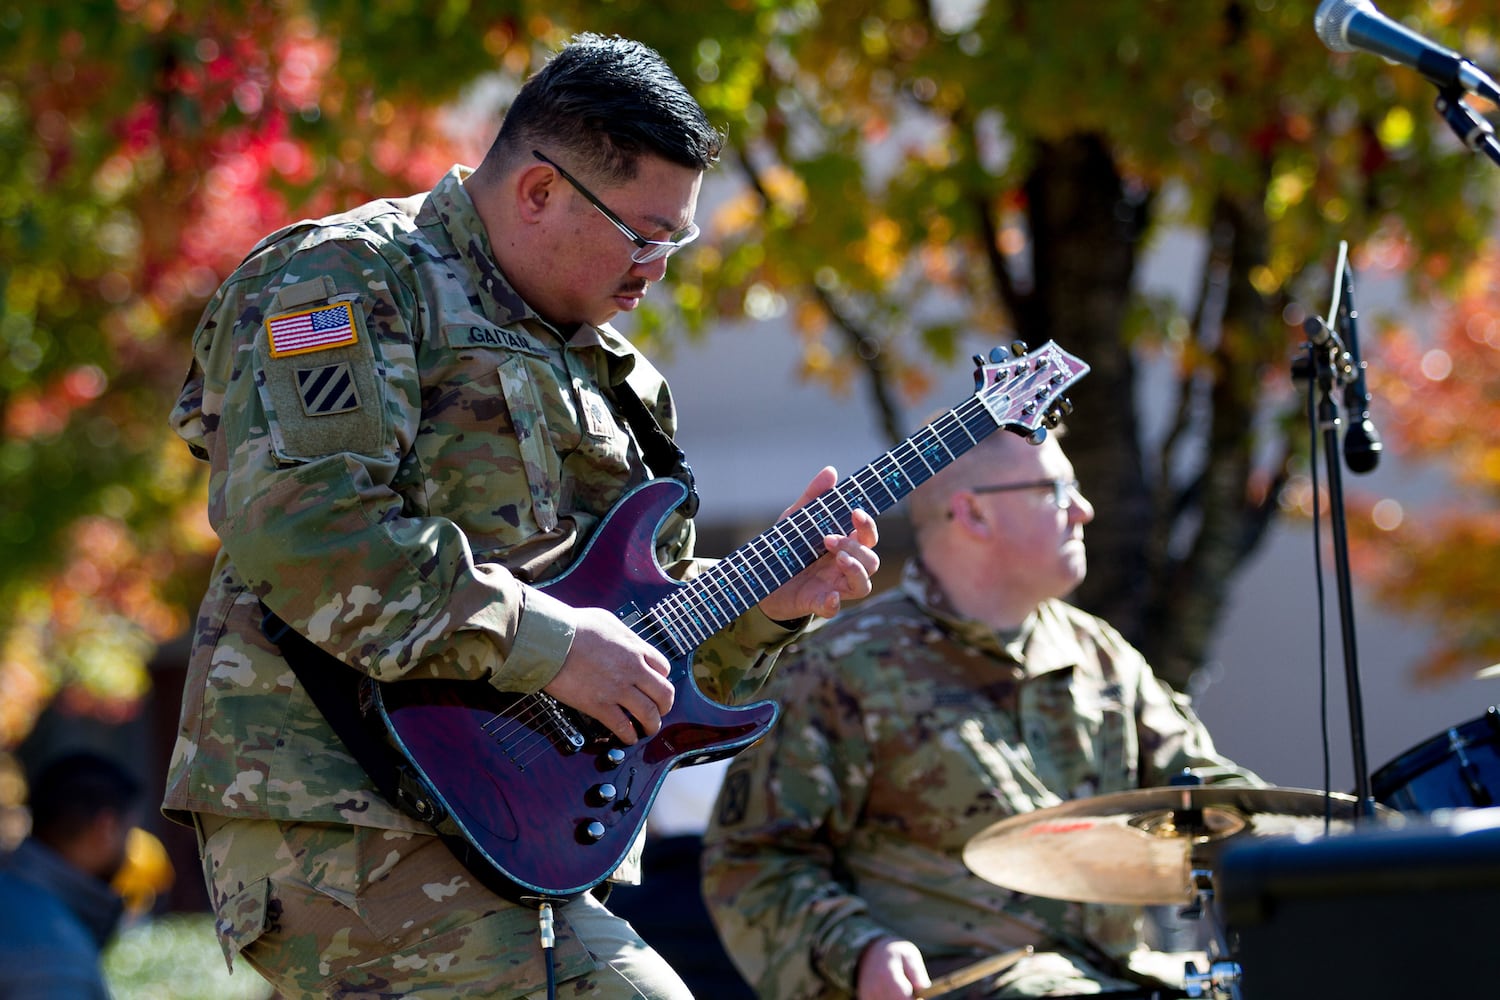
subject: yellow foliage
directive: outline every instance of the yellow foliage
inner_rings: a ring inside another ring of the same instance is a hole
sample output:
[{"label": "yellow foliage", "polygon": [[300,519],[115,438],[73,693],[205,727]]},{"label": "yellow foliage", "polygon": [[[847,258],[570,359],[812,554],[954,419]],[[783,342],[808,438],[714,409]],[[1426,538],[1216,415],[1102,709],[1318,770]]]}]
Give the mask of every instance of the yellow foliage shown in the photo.
[{"label": "yellow foliage", "polygon": [[127,910],[138,915],[149,911],[158,895],[172,886],[176,873],[160,839],[140,827],[130,829],[127,838],[125,863],[112,881],[112,888],[124,898]]}]

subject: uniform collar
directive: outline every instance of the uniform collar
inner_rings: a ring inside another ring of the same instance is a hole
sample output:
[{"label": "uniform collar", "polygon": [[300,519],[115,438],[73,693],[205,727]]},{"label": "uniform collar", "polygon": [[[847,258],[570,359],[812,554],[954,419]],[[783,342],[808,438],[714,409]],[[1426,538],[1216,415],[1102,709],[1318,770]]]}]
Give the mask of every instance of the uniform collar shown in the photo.
[{"label": "uniform collar", "polygon": [[944,630],[961,642],[1002,659],[1016,662],[1030,676],[1073,667],[1083,660],[1083,652],[1066,615],[1067,604],[1056,600],[1045,601],[1032,612],[1016,631],[999,631],[984,623],[959,613],[930,572],[915,558],[905,564],[901,586],[906,595]]},{"label": "uniform collar", "polygon": [[[474,277],[482,312],[499,326],[536,323],[558,335],[563,335],[539,316],[514,289],[497,264],[488,233],[464,185],[464,180],[474,172],[470,167],[455,164],[433,188],[424,212],[433,212]],[[597,347],[609,355],[610,380],[614,385],[623,381],[635,365],[635,354],[627,340],[610,325],[582,324],[565,339],[571,348]]]}]

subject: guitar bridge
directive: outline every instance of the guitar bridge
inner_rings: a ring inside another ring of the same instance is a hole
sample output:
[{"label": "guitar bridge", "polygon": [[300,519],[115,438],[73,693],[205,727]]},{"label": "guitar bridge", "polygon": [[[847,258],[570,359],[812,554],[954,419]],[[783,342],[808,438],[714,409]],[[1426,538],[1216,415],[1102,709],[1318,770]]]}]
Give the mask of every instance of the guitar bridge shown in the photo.
[{"label": "guitar bridge", "polygon": [[586,740],[581,730],[571,721],[558,703],[552,697],[538,693],[537,697],[547,721],[549,730],[562,752],[575,753],[584,747]]}]

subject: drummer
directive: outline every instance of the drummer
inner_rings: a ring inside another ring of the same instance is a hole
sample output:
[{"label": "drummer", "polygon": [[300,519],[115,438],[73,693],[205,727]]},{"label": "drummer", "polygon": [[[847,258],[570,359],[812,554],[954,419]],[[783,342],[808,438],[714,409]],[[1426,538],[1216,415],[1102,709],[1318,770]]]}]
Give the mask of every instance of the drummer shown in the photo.
[{"label": "drummer", "polygon": [[984,881],[964,866],[962,850],[972,837],[1004,818],[1087,796],[1162,785],[1189,767],[1205,781],[1261,785],[1260,779],[1221,756],[1184,698],[1157,679],[1144,659],[1110,625],[1062,601],[1085,576],[1084,527],[1095,515],[1055,434],[1036,447],[1006,431],[992,435],[912,494],[909,507],[918,551],[899,586],[817,630],[786,654],[769,691],[785,714],[767,738],[736,758],[725,777],[705,839],[703,890],[712,918],[733,961],[762,998],[908,998],[937,977],[989,957],[1032,946],[1035,952],[961,994],[976,997],[1087,995],[1153,996],[1152,979],[1142,975],[1142,908],[1079,903],[1022,894]]}]

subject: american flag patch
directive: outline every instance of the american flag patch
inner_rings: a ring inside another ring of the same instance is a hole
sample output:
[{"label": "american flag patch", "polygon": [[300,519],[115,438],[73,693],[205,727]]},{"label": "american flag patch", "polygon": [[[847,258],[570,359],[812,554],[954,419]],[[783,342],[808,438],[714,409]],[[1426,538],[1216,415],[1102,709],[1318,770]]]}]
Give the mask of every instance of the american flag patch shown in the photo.
[{"label": "american flag patch", "polygon": [[299,312],[279,314],[266,320],[270,341],[270,354],[273,359],[354,344],[357,340],[351,304],[339,303]]}]

